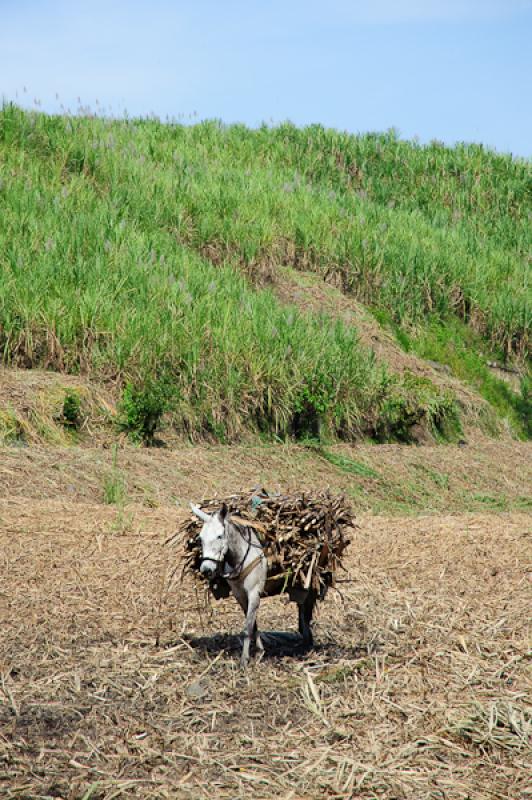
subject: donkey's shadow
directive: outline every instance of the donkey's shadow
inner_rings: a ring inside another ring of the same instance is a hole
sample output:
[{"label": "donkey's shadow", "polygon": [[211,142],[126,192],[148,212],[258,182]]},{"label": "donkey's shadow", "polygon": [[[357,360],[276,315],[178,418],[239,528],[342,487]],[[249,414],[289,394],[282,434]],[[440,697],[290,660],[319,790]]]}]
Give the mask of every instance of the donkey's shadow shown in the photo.
[{"label": "donkey's shadow", "polygon": [[[312,653],[319,654],[325,654],[339,658],[358,658],[367,653],[365,645],[349,646],[341,645],[333,641],[315,641],[313,645],[306,644],[298,632],[268,631],[261,630],[261,638],[265,649],[263,659],[296,658],[305,657]],[[211,655],[216,655],[223,651],[229,654],[241,655],[243,636],[234,634],[216,634],[197,637],[185,634],[183,638],[192,649]]]}]

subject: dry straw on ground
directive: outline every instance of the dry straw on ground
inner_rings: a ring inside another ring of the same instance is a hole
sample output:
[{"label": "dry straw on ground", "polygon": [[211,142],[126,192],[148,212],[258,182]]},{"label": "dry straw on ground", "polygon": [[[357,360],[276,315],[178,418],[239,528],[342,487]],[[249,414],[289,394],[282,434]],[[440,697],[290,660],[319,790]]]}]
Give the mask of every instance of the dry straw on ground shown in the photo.
[{"label": "dry straw on ground", "polygon": [[[363,517],[345,561],[351,577],[321,605],[315,630],[316,648],[305,655],[286,638],[267,634],[265,660],[243,673],[238,668],[241,611],[229,600],[214,604],[207,615],[190,579],[166,594],[165,577],[174,566],[163,543],[176,526],[174,509],[129,507],[125,521],[119,510],[100,505],[16,498],[0,501],[0,553],[3,581],[0,590],[0,796],[13,800],[60,797],[70,800],[238,798],[347,799],[524,800],[529,796],[529,671],[527,554],[530,540],[530,518],[523,514],[433,516],[414,519]],[[295,629],[294,608],[273,597],[260,606],[260,626],[268,631]]]}]

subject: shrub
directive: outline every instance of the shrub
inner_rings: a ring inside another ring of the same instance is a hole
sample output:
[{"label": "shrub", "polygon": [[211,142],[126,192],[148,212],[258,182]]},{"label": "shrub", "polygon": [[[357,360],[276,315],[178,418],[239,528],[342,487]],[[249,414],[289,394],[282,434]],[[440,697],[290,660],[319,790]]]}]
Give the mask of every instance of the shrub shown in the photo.
[{"label": "shrub", "polygon": [[63,402],[61,417],[62,422],[66,427],[78,428],[80,423],[81,411],[81,398],[77,392],[69,389],[65,391]]},{"label": "shrub", "polygon": [[324,422],[326,421],[328,412],[334,404],[335,396],[335,389],[331,376],[323,372],[317,372],[311,379],[303,384],[296,394],[293,406],[294,411],[291,426],[291,432],[297,440],[309,438],[320,439]]},{"label": "shrub", "polygon": [[379,441],[394,441],[410,443],[416,440],[416,427],[420,426],[437,439],[455,441],[461,433],[461,427],[458,409],[454,395],[448,391],[441,391],[427,379],[418,377],[410,373],[406,373],[401,380],[394,384],[389,392],[383,400],[374,432],[375,438]]},{"label": "shrub", "polygon": [[166,381],[148,378],[138,385],[128,382],[125,386],[119,408],[118,425],[121,430],[126,431],[133,441],[141,442],[147,446],[153,445],[155,432],[159,425],[162,416],[170,407],[170,386]]}]

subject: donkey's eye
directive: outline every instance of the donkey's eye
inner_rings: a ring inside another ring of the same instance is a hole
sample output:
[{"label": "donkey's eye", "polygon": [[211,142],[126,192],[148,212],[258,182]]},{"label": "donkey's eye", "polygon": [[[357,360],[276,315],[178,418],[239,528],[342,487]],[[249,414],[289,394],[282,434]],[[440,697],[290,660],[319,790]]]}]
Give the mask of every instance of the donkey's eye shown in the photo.
[{"label": "donkey's eye", "polygon": [[223,539],[223,534],[221,534],[217,536],[218,541],[219,540]]}]

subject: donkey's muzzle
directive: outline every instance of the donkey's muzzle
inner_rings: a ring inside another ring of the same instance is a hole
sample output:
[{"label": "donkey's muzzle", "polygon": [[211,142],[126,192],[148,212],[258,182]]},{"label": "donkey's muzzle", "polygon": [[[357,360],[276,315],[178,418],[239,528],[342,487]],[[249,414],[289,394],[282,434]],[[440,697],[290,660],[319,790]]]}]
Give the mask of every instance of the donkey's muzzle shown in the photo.
[{"label": "donkey's muzzle", "polygon": [[218,562],[209,560],[203,560],[200,566],[200,573],[209,578],[214,577],[218,573],[219,569]]}]

